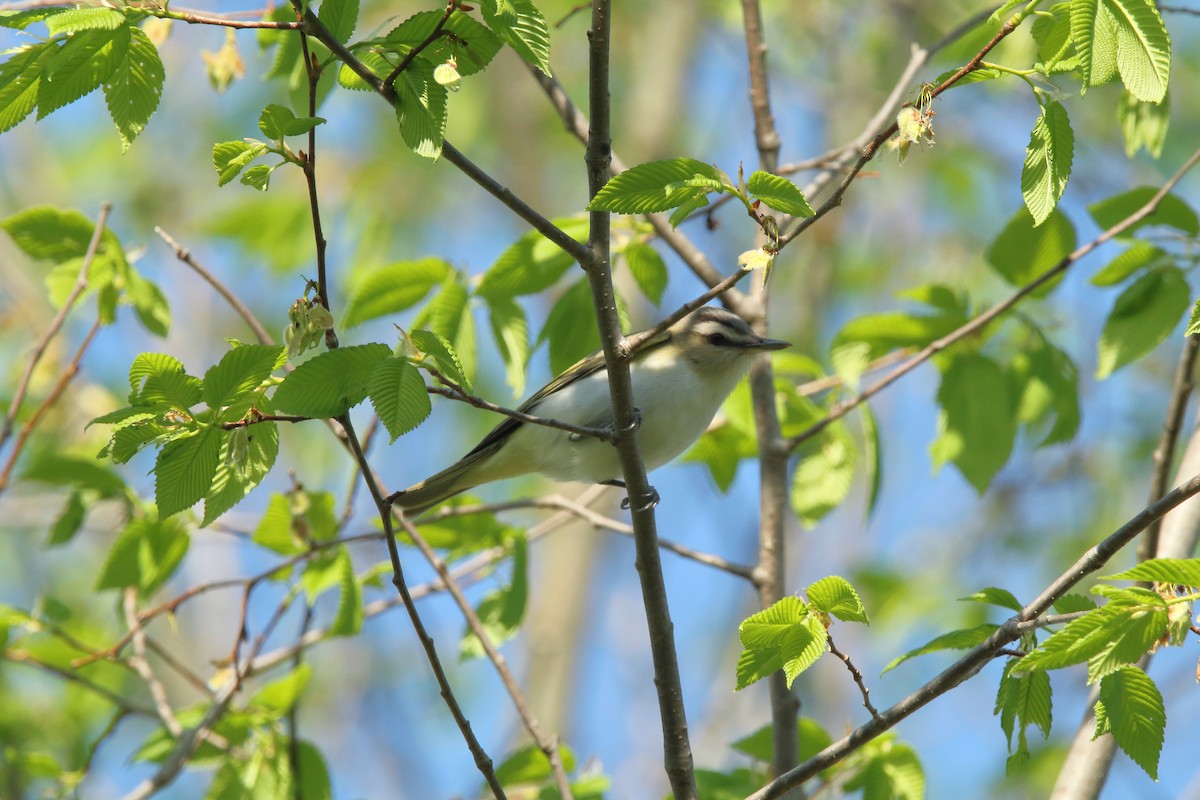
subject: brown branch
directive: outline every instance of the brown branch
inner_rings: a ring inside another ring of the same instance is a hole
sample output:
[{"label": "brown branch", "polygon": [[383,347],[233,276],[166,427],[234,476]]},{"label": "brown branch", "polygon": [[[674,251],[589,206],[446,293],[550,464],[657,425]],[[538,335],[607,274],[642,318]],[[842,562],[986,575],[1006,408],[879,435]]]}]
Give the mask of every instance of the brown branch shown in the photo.
[{"label": "brown branch", "polygon": [[932,701],[953,689],[979,672],[986,664],[1019,638],[1026,624],[1038,618],[1057,600],[1091,574],[1097,571],[1152,523],[1200,491],[1199,474],[1137,514],[1115,532],[1085,553],[1041,593],[1038,597],[1000,627],[985,641],[971,650],[952,665],[906,697],[789,772],[777,777],[745,800],[777,800],[789,789],[798,786],[844,758]]},{"label": "brown branch", "polygon": [[261,344],[268,345],[274,344],[274,340],[246,305],[223,283],[211,272],[195,259],[191,252],[182,246],[161,227],[155,226],[155,232],[173,251],[177,259],[191,268],[223,298],[246,323]]},{"label": "brown branch", "polygon": [[759,156],[759,168],[772,173],[777,171],[781,141],[772,112],[768,82],[767,57],[768,48],[763,33],[763,20],[758,0],[742,0],[743,31],[745,36],[750,86],[749,92],[754,121],[754,134]]},{"label": "brown branch", "polygon": [[1196,150],[1184,164],[1145,204],[1125,218],[1063,258],[1056,265],[997,305],[982,313],[949,334],[929,344],[879,380],[855,396],[836,404],[824,418],[787,441],[788,448],[793,450],[859,405],[872,397],[941,351],[977,333],[1041,287],[1054,280],[1072,265],[1098,247],[1154,213],[1161,201],[1179,181],[1200,159],[1200,150]]}]

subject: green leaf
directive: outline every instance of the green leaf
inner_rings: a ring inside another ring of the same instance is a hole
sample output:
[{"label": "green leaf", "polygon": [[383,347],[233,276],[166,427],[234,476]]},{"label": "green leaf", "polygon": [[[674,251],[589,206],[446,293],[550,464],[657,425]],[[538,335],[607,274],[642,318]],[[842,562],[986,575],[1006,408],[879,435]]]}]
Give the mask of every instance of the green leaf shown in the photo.
[{"label": "green leaf", "polygon": [[[52,547],[67,543],[74,537],[81,527],[86,513],[86,508],[80,491],[76,490],[71,492],[63,509],[53,523],[47,538],[46,547]],[[0,643],[0,650],[4,649],[1,641]]]},{"label": "green leaf", "polygon": [[[1022,206],[989,247],[985,255],[988,264],[1012,286],[1023,287],[1057,265],[1074,250],[1077,242],[1075,229],[1069,218],[1058,209],[1054,209],[1041,225],[1036,225],[1028,210]],[[1035,296],[1044,297],[1059,283],[1055,280],[1041,287],[1035,292]]]},{"label": "green leaf", "polygon": [[1010,752],[1014,752],[1013,743],[1014,729],[1018,734],[1017,754],[1028,755],[1028,746],[1026,740],[1026,729],[1033,724],[1042,731],[1044,737],[1048,737],[1052,723],[1052,699],[1049,675],[1043,672],[1036,672],[1018,676],[1012,675],[1012,666],[1017,662],[1009,661],[1001,678],[995,706],[994,713],[1000,715],[1002,729],[1006,735]]},{"label": "green leaf", "polygon": [[215,429],[207,428],[169,442],[160,450],[154,469],[156,502],[160,517],[164,519],[189,508],[206,495],[212,485],[218,465],[222,441],[222,431]]},{"label": "green leaf", "polygon": [[[1200,219],[1190,205],[1173,194],[1167,194],[1162,198],[1154,212],[1121,233],[1119,238],[1131,238],[1143,226],[1166,225],[1194,237],[1200,234]],[[1154,187],[1141,187],[1107,198],[1089,206],[1088,210],[1097,226],[1103,230],[1109,229],[1135,212],[1147,203],[1159,191]]]},{"label": "green leaf", "polygon": [[862,403],[859,407],[859,414],[863,430],[864,452],[864,466],[866,473],[868,488],[868,494],[866,506],[866,514],[868,518],[873,514],[877,504],[882,484],[883,462],[881,455],[881,439],[877,423],[873,413],[867,403]]},{"label": "green leaf", "polygon": [[[1022,673],[1038,670],[1053,670],[1084,662],[1112,651],[1129,634],[1138,635],[1137,624],[1130,625],[1132,620],[1154,615],[1165,608],[1165,601],[1155,593],[1144,589],[1131,590],[1114,590],[1115,594],[1107,604],[1070,622],[1043,642],[1038,648],[1021,659],[1014,668],[1015,672]],[[1122,645],[1116,657],[1128,652],[1127,645]],[[1132,660],[1140,656],[1140,651]]]},{"label": "green leaf", "polygon": [[1059,102],[1049,101],[1043,106],[1042,111],[1032,131],[1022,172],[1021,184],[1024,201],[1033,218],[1036,227],[1048,219],[1063,194],[1072,168],[1074,139],[1067,112]]},{"label": "green leaf", "polygon": [[844,502],[851,487],[858,459],[857,448],[843,421],[837,421],[825,428],[817,440],[815,449],[804,453],[793,476],[789,496],[791,508],[806,527],[811,527]]},{"label": "green leaf", "polygon": [[925,776],[918,757],[911,747],[895,741],[893,737],[887,736],[876,740],[862,750],[861,769],[843,785],[845,789],[851,791],[862,789],[864,800],[922,800],[925,796]]},{"label": "green leaf", "polygon": [[1190,290],[1183,273],[1176,267],[1162,267],[1148,272],[1127,288],[1117,299],[1104,325],[1098,344],[1097,378],[1104,379],[1119,369],[1148,354],[1167,338],[1191,303]]},{"label": "green leaf", "polygon": [[428,329],[452,344],[463,373],[469,377],[473,377],[476,365],[475,361],[476,345],[472,312],[470,304],[470,292],[461,274],[452,271],[443,282],[441,289],[421,312],[413,322],[415,328]]},{"label": "green leaf", "polygon": [[799,188],[787,178],[763,171],[755,171],[748,178],[746,187],[748,192],[772,209],[794,217],[811,217],[815,213]]},{"label": "green leaf", "polygon": [[708,467],[710,474],[718,489],[724,494],[728,491],[735,477],[739,463],[743,460],[757,455],[757,443],[754,436],[731,424],[722,424],[715,427],[710,427],[684,456],[685,461],[703,463]]},{"label": "green leaf", "polygon": [[1166,718],[1162,697],[1154,683],[1143,671],[1135,667],[1125,667],[1105,677],[1100,686],[1099,697],[1107,723],[1115,741],[1152,779],[1157,780],[1158,764],[1164,737]]},{"label": "green leaf", "polygon": [[1103,576],[1103,580],[1119,580],[1152,581],[1161,583],[1176,584],[1192,587],[1200,587],[1200,559],[1155,558],[1143,562],[1128,570],[1111,575]]},{"label": "green leaf", "polygon": [[[484,274],[476,293],[485,299],[535,294],[552,287],[575,262],[573,258],[539,232],[530,231],[519,238],[514,244],[507,248]],[[555,225],[578,242],[586,242],[589,226],[586,217],[571,217],[554,220]]]},{"label": "green leaf", "polygon": [[22,479],[43,482],[58,486],[69,486],[94,492],[102,499],[118,498],[124,496],[127,490],[125,482],[117,472],[89,457],[80,457],[53,451],[37,453],[22,474]]},{"label": "green leaf", "polygon": [[122,25],[114,29],[100,29],[82,30],[65,39],[57,51],[45,64],[43,76],[38,88],[38,120],[42,119],[54,111],[79,99],[100,87],[103,82],[109,79],[126,57],[131,39],[129,27]]},{"label": "green leaf", "polygon": [[425,258],[420,260],[399,262],[372,271],[356,281],[342,323],[346,327],[352,327],[373,319],[397,313],[411,307],[425,297],[433,287],[442,283],[452,273],[452,268],[446,261],[436,258]]},{"label": "green leaf", "polygon": [[320,117],[309,117],[297,118],[289,108],[278,104],[269,104],[264,109],[259,118],[259,129],[270,139],[281,139],[287,136],[296,136],[305,134],[326,120]]},{"label": "green leaf", "polygon": [[251,697],[247,704],[249,708],[267,712],[268,719],[281,719],[295,706],[302,696],[312,677],[312,667],[308,664],[301,664],[286,675],[270,682]]},{"label": "green leaf", "polygon": [[140,322],[150,332],[161,337],[166,337],[170,330],[171,314],[168,300],[158,285],[142,277],[131,269],[127,277],[125,296],[133,305]]},{"label": "green leaf", "polygon": [[[97,224],[78,211],[63,210],[48,206],[35,206],[18,212],[0,221],[0,227],[8,233],[17,247],[34,259],[62,262],[71,259],[84,257]],[[78,274],[79,270],[76,266],[72,271],[72,281]]]},{"label": "green leaf", "polygon": [[433,360],[437,368],[443,375],[469,392],[471,385],[464,371],[458,356],[448,341],[443,337],[431,331],[421,330],[415,330],[410,333],[410,337],[413,342],[426,357]]},{"label": "green leaf", "polygon": [[263,384],[274,370],[281,368],[286,357],[285,347],[272,345],[243,345],[234,348],[225,354],[220,361],[206,372],[203,381],[203,399],[208,407],[215,410],[235,404],[261,389]]},{"label": "green leaf", "polygon": [[739,637],[744,649],[738,661],[736,689],[740,690],[780,669],[784,669],[789,688],[796,677],[815,662],[826,649],[827,633],[821,621],[809,614],[805,604],[796,597],[785,597],[768,608],[745,619],[739,628]]},{"label": "green leaf", "polygon": [[[470,15],[456,10],[446,20],[442,28],[444,35],[433,40],[421,53],[420,58],[431,67],[454,57],[461,75],[468,76],[482,71],[491,61],[502,46],[502,39]],[[406,19],[387,34],[386,41],[397,55],[405,56],[416,46],[426,41],[434,32],[442,21],[445,12],[439,10],[420,12]],[[391,64],[378,68],[371,64],[377,74],[388,75],[392,70]]]},{"label": "green leaf", "polygon": [[952,461],[964,476],[982,495],[994,476],[1007,461],[1012,450],[1016,434],[1015,405],[1011,387],[1003,369],[991,359],[980,355],[966,354],[955,358],[943,374],[937,397],[940,408],[937,437],[930,447],[935,470]]},{"label": "green leaf", "polygon": [[431,413],[431,404],[424,381],[417,369],[404,359],[389,358],[377,363],[369,383],[369,395],[372,405],[389,434],[391,442],[418,426]]},{"label": "green leaf", "polygon": [[868,616],[856,590],[849,582],[839,576],[828,576],[810,584],[805,593],[810,604],[819,610],[843,621],[851,621],[869,624]]},{"label": "green leaf", "polygon": [[1070,3],[1060,3],[1051,7],[1047,13],[1037,15],[1034,19],[1030,31],[1038,46],[1038,55],[1044,71],[1048,73],[1059,63],[1073,54],[1070,23]]},{"label": "green leaf", "polygon": [[338,417],[368,397],[371,377],[378,364],[391,355],[390,348],[378,342],[364,345],[346,347],[322,353],[302,364],[284,378],[273,395],[273,402],[280,412],[315,418]]},{"label": "green leaf", "polygon": [[270,165],[260,164],[249,167],[241,176],[239,183],[264,192],[269,189],[270,177],[278,165]]},{"label": "green leaf", "polygon": [[269,151],[264,143],[252,141],[229,141],[215,144],[213,148],[213,164],[218,174],[218,186],[223,186],[229,183],[249,164],[259,156]]},{"label": "green leaf", "polygon": [[1131,245],[1091,278],[1091,284],[1102,287],[1117,285],[1139,270],[1155,265],[1170,258],[1166,252],[1146,241],[1134,240]]},{"label": "green leaf", "polygon": [[1070,0],[1070,21],[1071,39],[1079,60],[1079,70],[1083,78],[1082,87],[1084,93],[1088,87],[1106,84],[1117,76],[1118,40],[1117,23],[1108,4],[1102,0]]},{"label": "green leaf", "polygon": [[343,547],[338,550],[337,567],[339,597],[337,609],[334,620],[330,623],[329,632],[330,636],[353,636],[360,632],[364,618],[362,588],[356,579],[352,564],[348,551]]},{"label": "green leaf", "polygon": [[498,296],[485,299],[489,312],[489,321],[496,344],[506,368],[507,382],[516,398],[524,394],[527,364],[531,353],[525,314],[521,306],[509,297]]},{"label": "green leaf", "polygon": [[96,584],[97,591],[135,586],[147,597],[171,577],[188,550],[190,539],[184,527],[175,520],[157,519],[142,517],[130,521],[120,533],[109,552]]},{"label": "green leaf", "polygon": [[1155,647],[1166,636],[1169,619],[1165,601],[1156,595],[1134,606],[1133,611],[1118,623],[1111,625],[1109,641],[1101,651],[1088,659],[1088,682],[1093,683],[1123,666],[1137,662],[1144,655]]},{"label": "green leaf", "polygon": [[40,87],[46,65],[59,49],[55,42],[46,42],[16,49],[0,67],[0,133],[13,128],[29,115],[36,106]]},{"label": "green leaf", "polygon": [[126,151],[148,122],[158,105],[165,77],[163,66],[155,46],[140,28],[130,28],[131,39],[126,57],[103,86],[107,107],[122,141],[122,150]]},{"label": "green leaf", "polygon": [[993,605],[1019,612],[1023,610],[1023,606],[1012,593],[1007,590],[996,587],[987,587],[971,595],[959,599],[960,601],[977,602]]},{"label": "green leaf", "polygon": [[[278,455],[279,445],[278,425],[274,422],[262,422],[242,431],[227,431],[222,437],[218,466],[211,485],[204,498],[204,513],[200,527],[206,527],[242,500],[259,485],[272,468]],[[238,449],[234,444],[238,436],[244,437],[244,446]]]},{"label": "green leaf", "polygon": [[624,214],[638,214],[665,211],[678,207],[698,193],[696,187],[686,182],[698,178],[721,182],[721,172],[709,165],[687,157],[646,163],[631,168],[613,177],[594,197],[587,209],[593,211],[607,211]]},{"label": "green leaf", "polygon": [[632,276],[643,294],[657,306],[660,302],[668,282],[668,273],[666,265],[661,256],[655,248],[644,242],[632,242],[623,249],[623,255]]},{"label": "green leaf", "polygon": [[1118,118],[1124,140],[1126,156],[1131,158],[1143,147],[1152,158],[1159,159],[1165,141],[1169,125],[1170,112],[1169,93],[1158,102],[1140,100],[1126,89],[1122,94],[1118,107]]},{"label": "green leaf", "polygon": [[[491,643],[497,646],[513,637],[518,631],[525,613],[528,591],[528,565],[526,539],[522,536],[516,536],[511,541],[512,559],[512,576],[507,584],[485,596],[477,607],[476,612]],[[463,660],[484,656],[483,644],[468,627],[460,640],[460,655]]]},{"label": "green leaf", "polygon": [[950,649],[960,650],[972,648],[987,640],[1000,626],[991,623],[979,625],[973,628],[955,630],[936,637],[925,644],[909,651],[895,658],[885,666],[883,673],[887,673],[902,663],[915,657],[929,653]]},{"label": "green leaf", "polygon": [[849,344],[862,342],[870,346],[866,353],[860,353],[868,362],[896,349],[912,347],[922,347],[950,333],[966,322],[966,316],[958,312],[933,315],[917,315],[899,312],[887,312],[879,314],[868,315],[849,321],[836,335],[830,349],[835,351]]},{"label": "green leaf", "polygon": [[1069,593],[1064,595],[1054,602],[1053,607],[1058,613],[1065,614],[1093,610],[1098,607],[1093,600],[1085,595]]},{"label": "green leaf", "polygon": [[531,0],[481,0],[481,14],[486,24],[525,60],[536,67],[546,75],[550,74],[549,56],[550,50],[549,29],[543,16]]},{"label": "green leaf", "polygon": [[413,152],[423,157],[434,159],[440,157],[446,122],[447,98],[447,89],[432,79],[432,67],[419,58],[412,66],[398,77],[394,84],[397,96],[395,110],[402,138]]},{"label": "green leaf", "polygon": [[266,509],[251,537],[253,542],[284,556],[295,555],[304,551],[307,544],[296,534],[307,529],[303,524],[294,526],[292,498],[287,495],[276,493],[271,496]]},{"label": "green leaf", "polygon": [[47,18],[47,28],[51,36],[89,30],[112,30],[127,25],[127,19],[123,13],[115,8],[98,7],[96,8],[70,8]]},{"label": "green leaf", "polygon": [[187,374],[181,362],[169,355],[145,352],[136,356],[131,364],[129,375],[131,390],[128,401],[133,405],[149,405],[165,403],[181,411],[186,411],[201,401],[203,394],[202,383],[199,379]]},{"label": "green leaf", "polygon": [[359,14],[359,0],[322,0],[318,14],[318,19],[334,36],[338,41],[344,44],[348,42],[355,29]]},{"label": "green leaf", "polygon": [[1035,342],[1025,346],[1013,356],[1010,373],[1014,384],[1021,387],[1016,419],[1032,428],[1053,415],[1055,421],[1042,440],[1038,443],[1039,447],[1070,441],[1078,430],[1080,419],[1078,392],[1078,373],[1074,362],[1062,351],[1050,344],[1040,332],[1036,332]]},{"label": "green leaf", "polygon": [[1117,69],[1126,88],[1139,100],[1159,103],[1166,95],[1170,70],[1170,40],[1162,18],[1152,0],[1102,0],[1115,22],[1117,34]]},{"label": "green leaf", "polygon": [[[514,753],[497,766],[495,771],[496,777],[505,787],[509,787],[540,782],[550,778],[553,773],[549,760],[541,749],[535,745],[530,745]],[[575,768],[575,757],[570,748],[560,744],[559,752],[565,771],[570,772]]]}]

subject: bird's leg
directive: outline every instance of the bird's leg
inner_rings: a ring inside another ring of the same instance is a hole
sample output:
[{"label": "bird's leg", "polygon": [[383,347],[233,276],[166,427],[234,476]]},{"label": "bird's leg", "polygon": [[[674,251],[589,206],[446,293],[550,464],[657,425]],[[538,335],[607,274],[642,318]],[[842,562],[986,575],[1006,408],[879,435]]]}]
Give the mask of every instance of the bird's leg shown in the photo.
[{"label": "bird's leg", "polygon": [[[597,426],[599,430],[605,431],[606,437],[614,447],[616,444],[616,428],[615,421],[610,420],[603,425]],[[634,407],[634,418],[632,430],[637,430],[641,426],[643,419],[643,411],[638,407]],[[568,434],[568,439],[573,442],[579,441],[585,438],[585,434],[575,433]]]},{"label": "bird's leg", "polygon": [[[660,495],[652,485],[645,496],[646,504],[643,508],[654,508],[660,503]],[[627,488],[623,480],[616,479],[598,482],[603,485],[612,486],[620,488]],[[629,510],[631,507],[631,500],[627,495],[621,502],[620,507],[624,510]]]}]

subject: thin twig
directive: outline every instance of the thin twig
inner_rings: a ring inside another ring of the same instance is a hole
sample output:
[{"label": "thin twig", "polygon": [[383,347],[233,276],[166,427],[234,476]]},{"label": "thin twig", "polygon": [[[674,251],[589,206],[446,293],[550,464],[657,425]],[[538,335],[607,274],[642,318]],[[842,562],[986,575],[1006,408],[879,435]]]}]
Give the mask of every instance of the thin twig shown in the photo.
[{"label": "thin twig", "polygon": [[827,635],[827,641],[830,652],[844,662],[861,694],[863,704],[873,718],[879,718],[879,713],[869,700],[869,690],[866,686],[861,671],[856,667],[848,656],[837,648],[831,635]]},{"label": "thin twig", "polygon": [[428,36],[409,51],[395,68],[383,81],[383,86],[394,93],[394,84],[396,80],[413,62],[417,56],[445,34],[444,27],[458,6],[458,0],[448,0],[444,13]]},{"label": "thin twig", "polygon": [[1041,287],[1054,280],[1071,266],[1098,247],[1152,214],[1165,196],[1200,159],[1200,150],[1196,150],[1184,164],[1144,205],[1122,220],[1060,260],[1056,265],[1000,303],[975,317],[949,334],[929,344],[879,380],[856,395],[837,404],[819,421],[787,441],[787,447],[794,449],[861,404],[945,349],[977,333]]},{"label": "thin twig", "polygon": [[147,687],[159,718],[173,737],[178,738],[184,730],[176,716],[167,696],[165,688],[154,673],[147,659],[146,637],[137,617],[137,587],[129,587],[124,590],[123,603],[123,610],[127,626],[131,634],[134,652],[127,660],[140,676]]},{"label": "thin twig", "polygon": [[18,648],[12,647],[0,653],[0,659],[29,665],[55,675],[84,688],[129,713],[133,713],[152,718],[157,716],[154,710],[128,700],[72,670],[46,662]]},{"label": "thin twig", "polygon": [[234,293],[211,272],[195,259],[191,252],[181,245],[161,227],[155,226],[155,232],[173,251],[176,258],[191,268],[223,298],[246,323],[260,343],[266,345],[274,344],[274,340],[250,310]]},{"label": "thin twig", "polygon": [[565,431],[580,436],[598,439],[612,443],[615,439],[615,434],[609,429],[577,425],[556,419],[541,417],[521,411],[497,405],[485,399],[469,393],[456,383],[442,375],[437,369],[426,366],[425,369],[445,386],[426,385],[426,392],[462,402],[477,408],[494,412],[522,422]]}]

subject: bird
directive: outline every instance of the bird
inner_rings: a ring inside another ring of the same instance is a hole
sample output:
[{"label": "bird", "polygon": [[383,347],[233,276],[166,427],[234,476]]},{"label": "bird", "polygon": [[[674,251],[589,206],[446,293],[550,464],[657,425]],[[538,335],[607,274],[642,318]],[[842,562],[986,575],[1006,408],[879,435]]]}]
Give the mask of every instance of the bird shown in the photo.
[{"label": "bird", "polygon": [[[760,353],[790,347],[789,342],[758,336],[744,320],[726,309],[703,305],[661,332],[633,355],[629,366],[642,455],[647,472],[666,464],[684,451],[705,432],[719,408]],[[610,441],[506,417],[457,463],[388,498],[413,517],[453,496],[486,483],[534,473],[562,482],[578,481],[623,486],[617,449]],[[520,412],[586,427],[615,430],[606,365],[601,351],[579,361],[546,384],[519,407]]]}]

